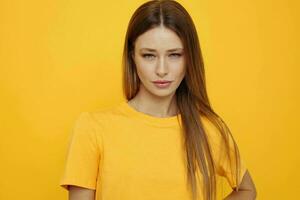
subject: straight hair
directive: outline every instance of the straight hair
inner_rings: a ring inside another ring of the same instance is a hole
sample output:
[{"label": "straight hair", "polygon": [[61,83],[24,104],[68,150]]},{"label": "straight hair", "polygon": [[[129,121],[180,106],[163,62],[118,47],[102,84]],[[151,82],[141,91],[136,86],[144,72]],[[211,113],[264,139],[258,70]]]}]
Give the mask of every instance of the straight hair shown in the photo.
[{"label": "straight hair", "polygon": [[[129,22],[126,34],[122,60],[123,74],[123,93],[127,100],[133,99],[138,92],[141,83],[138,76],[135,64],[132,58],[134,51],[134,45],[136,40],[140,35],[149,30],[156,27],[163,26],[173,31],[179,36],[183,43],[185,51],[186,68],[186,75],[178,87],[175,94],[178,109],[181,116],[182,131],[184,136],[184,141],[186,153],[187,181],[192,195],[192,199],[197,200],[199,188],[203,193],[204,200],[216,200],[216,165],[212,156],[212,151],[201,117],[209,120],[217,129],[225,145],[224,149],[226,158],[232,160],[230,152],[230,137],[233,142],[235,161],[235,169],[233,169],[236,183],[240,183],[240,154],[236,143],[228,127],[219,115],[213,109],[211,105],[207,94],[204,65],[201,51],[200,44],[195,26],[191,17],[183,6],[177,2],[172,0],[153,0],[142,4],[133,14]],[[203,188],[197,187],[196,169],[200,170],[203,180]],[[238,191],[239,185],[233,189]]]}]

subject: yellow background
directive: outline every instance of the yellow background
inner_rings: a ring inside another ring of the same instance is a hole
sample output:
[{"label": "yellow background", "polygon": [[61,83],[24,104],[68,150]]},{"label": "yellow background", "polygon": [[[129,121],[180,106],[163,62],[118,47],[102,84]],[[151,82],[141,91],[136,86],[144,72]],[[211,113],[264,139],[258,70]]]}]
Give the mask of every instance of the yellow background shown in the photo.
[{"label": "yellow background", "polygon": [[[121,80],[121,58],[124,42],[125,33],[129,19],[136,8],[145,1],[57,0],[30,0],[26,1],[16,0],[0,0],[0,98],[1,102],[0,131],[0,199],[14,200],[67,199],[67,193],[58,184],[62,174],[67,142],[74,120],[81,111],[90,111],[118,102],[122,99]],[[204,58],[209,96],[216,111],[224,118],[235,137],[245,161],[258,189],[258,199],[264,200],[295,199],[299,197],[299,145],[300,136],[299,121],[299,63],[299,31],[299,0],[253,0],[249,1],[231,0],[199,1],[186,0],[180,1],[190,13],[196,25]]]}]

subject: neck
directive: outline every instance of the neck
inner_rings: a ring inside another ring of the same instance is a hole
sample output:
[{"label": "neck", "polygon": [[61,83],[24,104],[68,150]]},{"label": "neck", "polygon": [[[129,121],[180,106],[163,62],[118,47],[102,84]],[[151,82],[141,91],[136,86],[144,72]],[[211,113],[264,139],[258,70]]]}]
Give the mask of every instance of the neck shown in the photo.
[{"label": "neck", "polygon": [[175,93],[171,95],[162,97],[155,96],[146,91],[141,87],[139,91],[135,97],[129,101],[128,100],[129,105],[133,107],[137,110],[144,113],[154,116],[159,117],[168,117],[172,116],[177,115],[178,111],[177,109],[176,98]]}]

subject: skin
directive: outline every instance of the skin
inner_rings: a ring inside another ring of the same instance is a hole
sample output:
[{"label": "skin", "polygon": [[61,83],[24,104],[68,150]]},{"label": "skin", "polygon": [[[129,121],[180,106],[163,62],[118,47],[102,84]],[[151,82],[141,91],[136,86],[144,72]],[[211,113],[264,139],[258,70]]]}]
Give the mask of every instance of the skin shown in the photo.
[{"label": "skin", "polygon": [[69,200],[94,200],[95,198],[95,194],[96,190],[93,190],[81,187],[70,185],[69,188]]},{"label": "skin", "polygon": [[[176,101],[175,94],[176,90],[185,76],[185,59],[183,45],[179,37],[172,31],[162,26],[149,30],[136,39],[134,53],[132,56],[136,66],[138,75],[141,82],[140,89],[136,96],[128,102],[130,106],[141,112],[157,117],[167,117],[176,115],[178,112],[176,105]],[[168,88],[158,88],[151,82],[156,80],[168,80],[172,82]],[[145,48],[155,49],[152,51],[143,49]],[[169,51],[176,48],[176,51]]]},{"label": "skin", "polygon": [[226,198],[225,196],[224,200],[255,200],[257,195],[256,187],[255,186],[251,176],[248,170],[247,170],[244,176],[240,185],[239,191],[237,193],[234,189]]},{"label": "skin", "polygon": [[[176,105],[175,93],[177,89],[184,77],[186,68],[185,63],[185,59],[183,45],[180,38],[173,31],[162,26],[147,31],[138,37],[135,43],[134,53],[131,55],[136,65],[139,78],[141,81],[140,89],[136,96],[127,103],[138,111],[157,117],[168,117],[176,115],[178,112]],[[256,198],[256,190],[252,179],[248,171],[247,171],[242,180],[239,191],[237,192],[233,190],[224,200],[252,200]],[[69,194],[69,200],[94,200],[96,191],[76,186],[70,186]],[[169,87],[162,89],[155,86],[152,82],[156,80],[168,80],[172,81]],[[152,51],[144,49],[149,47]],[[177,50],[170,52],[171,49],[177,49]]]}]

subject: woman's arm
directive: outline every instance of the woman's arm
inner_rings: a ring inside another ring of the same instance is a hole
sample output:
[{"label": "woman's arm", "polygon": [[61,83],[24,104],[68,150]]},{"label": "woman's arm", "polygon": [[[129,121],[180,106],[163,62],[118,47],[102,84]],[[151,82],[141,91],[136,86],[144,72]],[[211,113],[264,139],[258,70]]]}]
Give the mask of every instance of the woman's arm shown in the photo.
[{"label": "woman's arm", "polygon": [[95,190],[87,189],[88,188],[79,187],[71,185],[69,187],[69,200],[95,200]]},{"label": "woman's arm", "polygon": [[233,190],[224,200],[255,200],[257,195],[256,189],[252,179],[249,172],[247,170],[240,185],[239,191],[237,191]]}]

